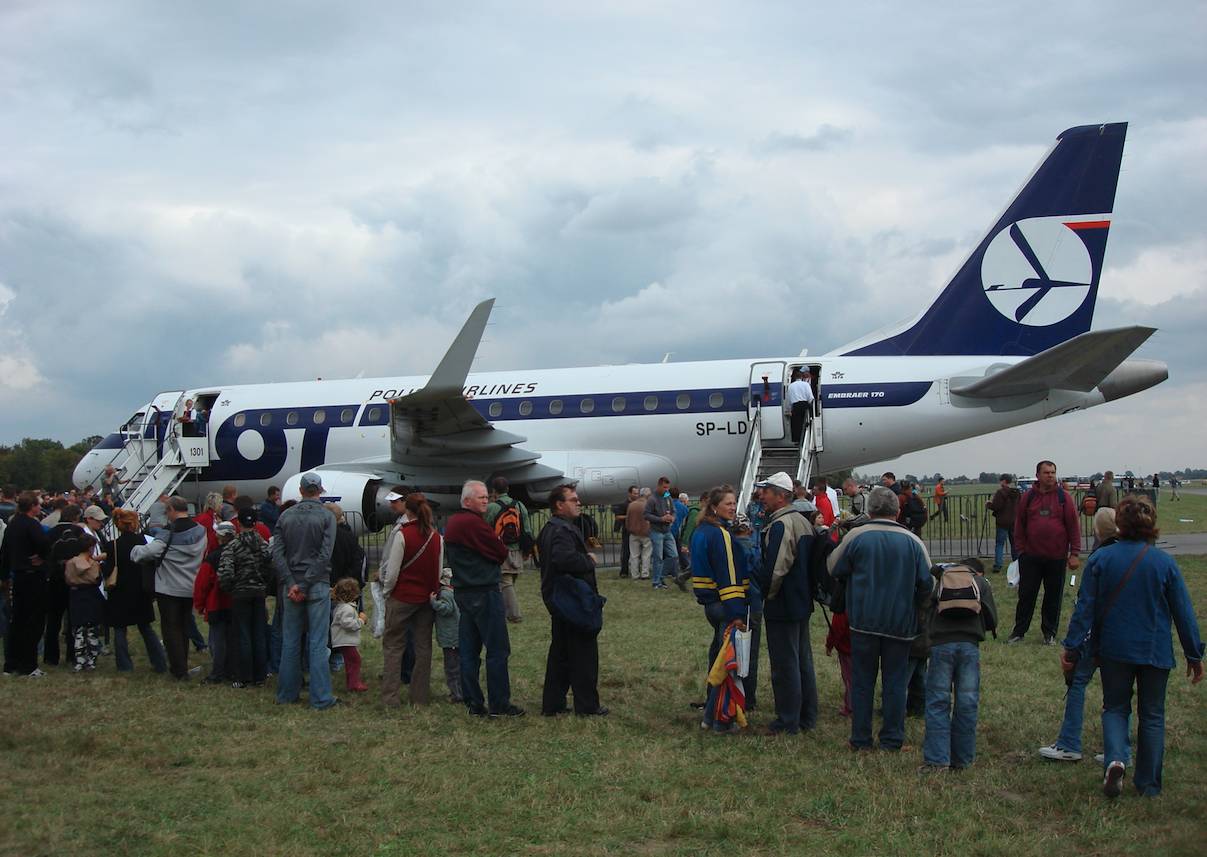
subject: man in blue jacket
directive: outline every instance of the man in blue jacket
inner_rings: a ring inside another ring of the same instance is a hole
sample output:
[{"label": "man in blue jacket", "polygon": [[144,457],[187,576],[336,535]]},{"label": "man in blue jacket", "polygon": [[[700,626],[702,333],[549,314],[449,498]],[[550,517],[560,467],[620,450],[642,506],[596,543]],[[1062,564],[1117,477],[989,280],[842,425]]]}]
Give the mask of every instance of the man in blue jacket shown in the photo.
[{"label": "man in blue jacket", "polygon": [[851,632],[851,749],[872,750],[872,717],[876,676],[879,668],[882,685],[883,723],[879,735],[880,749],[893,752],[903,749],[910,643],[918,633],[917,609],[925,603],[931,592],[930,558],[922,541],[915,534],[895,521],[899,508],[896,495],[887,487],[875,487],[868,496],[868,512],[873,520],[850,531],[828,559],[828,568],[835,579],[846,583],[846,611]]},{"label": "man in blue jacket", "polygon": [[794,487],[787,473],[779,472],[757,485],[767,518],[761,533],[762,563],[756,578],[759,592],[763,595],[763,616],[766,646],[771,665],[776,715],[763,734],[798,733],[800,729],[814,729],[817,720],[818,699],[809,631],[809,620],[813,611],[808,562],[816,530],[802,513],[793,507]]}]

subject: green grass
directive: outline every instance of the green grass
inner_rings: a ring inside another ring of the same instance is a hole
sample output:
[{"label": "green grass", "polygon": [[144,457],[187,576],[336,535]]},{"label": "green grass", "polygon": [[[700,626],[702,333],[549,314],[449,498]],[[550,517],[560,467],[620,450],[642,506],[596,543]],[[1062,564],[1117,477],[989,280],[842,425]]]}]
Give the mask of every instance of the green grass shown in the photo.
[{"label": "green grass", "polygon": [[[601,587],[609,599],[601,641],[601,699],[614,710],[607,719],[541,718],[538,713],[548,628],[534,574],[522,577],[518,589],[527,620],[513,629],[511,670],[514,701],[529,708],[529,717],[503,722],[481,722],[448,703],[388,712],[376,694],[381,648],[366,635],[362,649],[370,691],[347,708],[322,712],[274,706],[272,692],[176,685],[145,670],[119,677],[108,657],[97,674],[81,678],[56,667],[44,680],[9,678],[0,683],[0,806],[0,855],[407,855],[411,854],[926,855],[1203,854],[1207,770],[1207,683],[1190,688],[1180,654],[1168,693],[1164,796],[1147,802],[1128,792],[1112,803],[1102,798],[1097,765],[1044,762],[1035,749],[1053,741],[1062,719],[1064,690],[1053,649],[1031,643],[1007,648],[1001,639],[985,642],[977,762],[963,774],[937,778],[917,775],[920,753],[853,755],[844,748],[850,723],[837,715],[841,693],[837,662],[823,654],[824,620],[816,614],[812,627],[822,711],[818,730],[796,738],[711,737],[685,703],[700,694],[709,629],[695,600],[676,591],[659,592],[601,573]],[[1207,617],[1207,557],[1182,557],[1181,561],[1200,617]],[[1096,681],[1090,687],[1085,732],[1087,757],[1101,748]],[[772,698],[764,656],[755,725],[768,721]],[[1003,617],[1012,617],[1015,595],[995,578]],[[922,722],[909,720],[906,740],[921,747]]]}]

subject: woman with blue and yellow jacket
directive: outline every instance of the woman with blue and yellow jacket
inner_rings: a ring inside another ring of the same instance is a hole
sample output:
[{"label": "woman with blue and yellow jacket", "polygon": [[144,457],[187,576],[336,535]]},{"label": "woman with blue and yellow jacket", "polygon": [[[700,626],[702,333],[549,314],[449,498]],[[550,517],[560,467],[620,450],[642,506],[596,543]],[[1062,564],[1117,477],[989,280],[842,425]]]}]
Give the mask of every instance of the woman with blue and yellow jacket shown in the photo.
[{"label": "woman with blue and yellow jacket", "polygon": [[[698,603],[704,606],[706,618],[714,630],[709,650],[708,666],[710,670],[717,657],[725,630],[736,622],[736,630],[745,630],[749,588],[745,555],[729,531],[737,511],[735,495],[729,488],[714,488],[702,506],[698,524],[691,538],[690,551],[693,588]],[[703,726],[712,727],[710,720],[711,706],[706,705]],[[710,688],[710,694],[715,692],[715,688]]]}]

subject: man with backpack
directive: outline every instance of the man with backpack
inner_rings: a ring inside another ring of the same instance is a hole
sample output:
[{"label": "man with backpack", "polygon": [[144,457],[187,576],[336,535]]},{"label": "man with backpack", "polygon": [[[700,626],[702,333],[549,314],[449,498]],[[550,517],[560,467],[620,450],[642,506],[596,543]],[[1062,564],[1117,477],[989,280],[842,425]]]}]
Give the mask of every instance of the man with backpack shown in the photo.
[{"label": "man with backpack", "polygon": [[1022,642],[1032,620],[1041,584],[1045,593],[1041,609],[1041,627],[1044,645],[1055,646],[1063,597],[1065,570],[1076,570],[1079,566],[1079,554],[1081,546],[1077,505],[1065,490],[1057,485],[1055,463],[1044,460],[1037,465],[1035,485],[1023,495],[1015,521],[1015,541],[1019,553],[1020,577],[1015,626],[1007,643],[1012,644]]},{"label": "man with backpack", "polygon": [[523,504],[508,495],[509,483],[504,477],[497,477],[490,483],[495,497],[486,510],[486,521],[508,548],[508,556],[500,566],[502,580],[500,588],[504,604],[506,620],[516,625],[523,620],[515,591],[515,584],[520,573],[524,571],[525,560],[531,553],[535,541],[532,537],[528,512]]},{"label": "man with backpack", "polygon": [[964,558],[959,563],[933,566],[931,572],[935,579],[931,611],[931,651],[926,690],[926,723],[923,753],[924,764],[917,770],[924,773],[968,768],[974,761],[980,682],[979,644],[997,627],[998,615],[991,585],[984,575],[984,566],[978,558]]},{"label": "man with backpack", "polygon": [[46,628],[43,640],[43,664],[58,665],[60,661],[60,637],[64,641],[65,656],[64,663],[74,664],[74,639],[69,625],[64,629],[64,618],[69,608],[69,588],[65,581],[65,563],[79,554],[78,537],[85,532],[80,520],[81,509],[72,503],[61,507],[59,523],[48,531],[51,547],[51,560],[48,577]]}]

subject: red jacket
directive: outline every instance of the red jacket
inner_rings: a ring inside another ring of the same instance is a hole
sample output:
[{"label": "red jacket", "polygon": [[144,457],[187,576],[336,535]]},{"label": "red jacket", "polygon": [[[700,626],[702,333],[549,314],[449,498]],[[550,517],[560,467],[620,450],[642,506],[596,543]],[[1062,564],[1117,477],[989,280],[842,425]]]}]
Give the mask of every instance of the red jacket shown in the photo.
[{"label": "red jacket", "polygon": [[1079,555],[1081,544],[1077,504],[1068,492],[1058,486],[1044,495],[1034,488],[1027,491],[1023,496],[1016,515],[1014,532],[1016,548],[1020,553],[1039,559],[1065,559],[1071,555]]},{"label": "red jacket", "polygon": [[430,541],[419,533],[419,520],[405,522],[401,529],[403,541],[402,565],[397,582],[390,595],[401,602],[415,604],[425,604],[429,602],[432,593],[440,590],[439,576],[441,569],[441,536],[434,529],[430,535]]},{"label": "red jacket", "polygon": [[232,606],[231,598],[219,586],[217,576],[217,565],[220,559],[220,554],[208,553],[205,558],[196,577],[194,587],[194,608],[205,613],[205,618],[208,623],[210,611],[229,610]]}]

